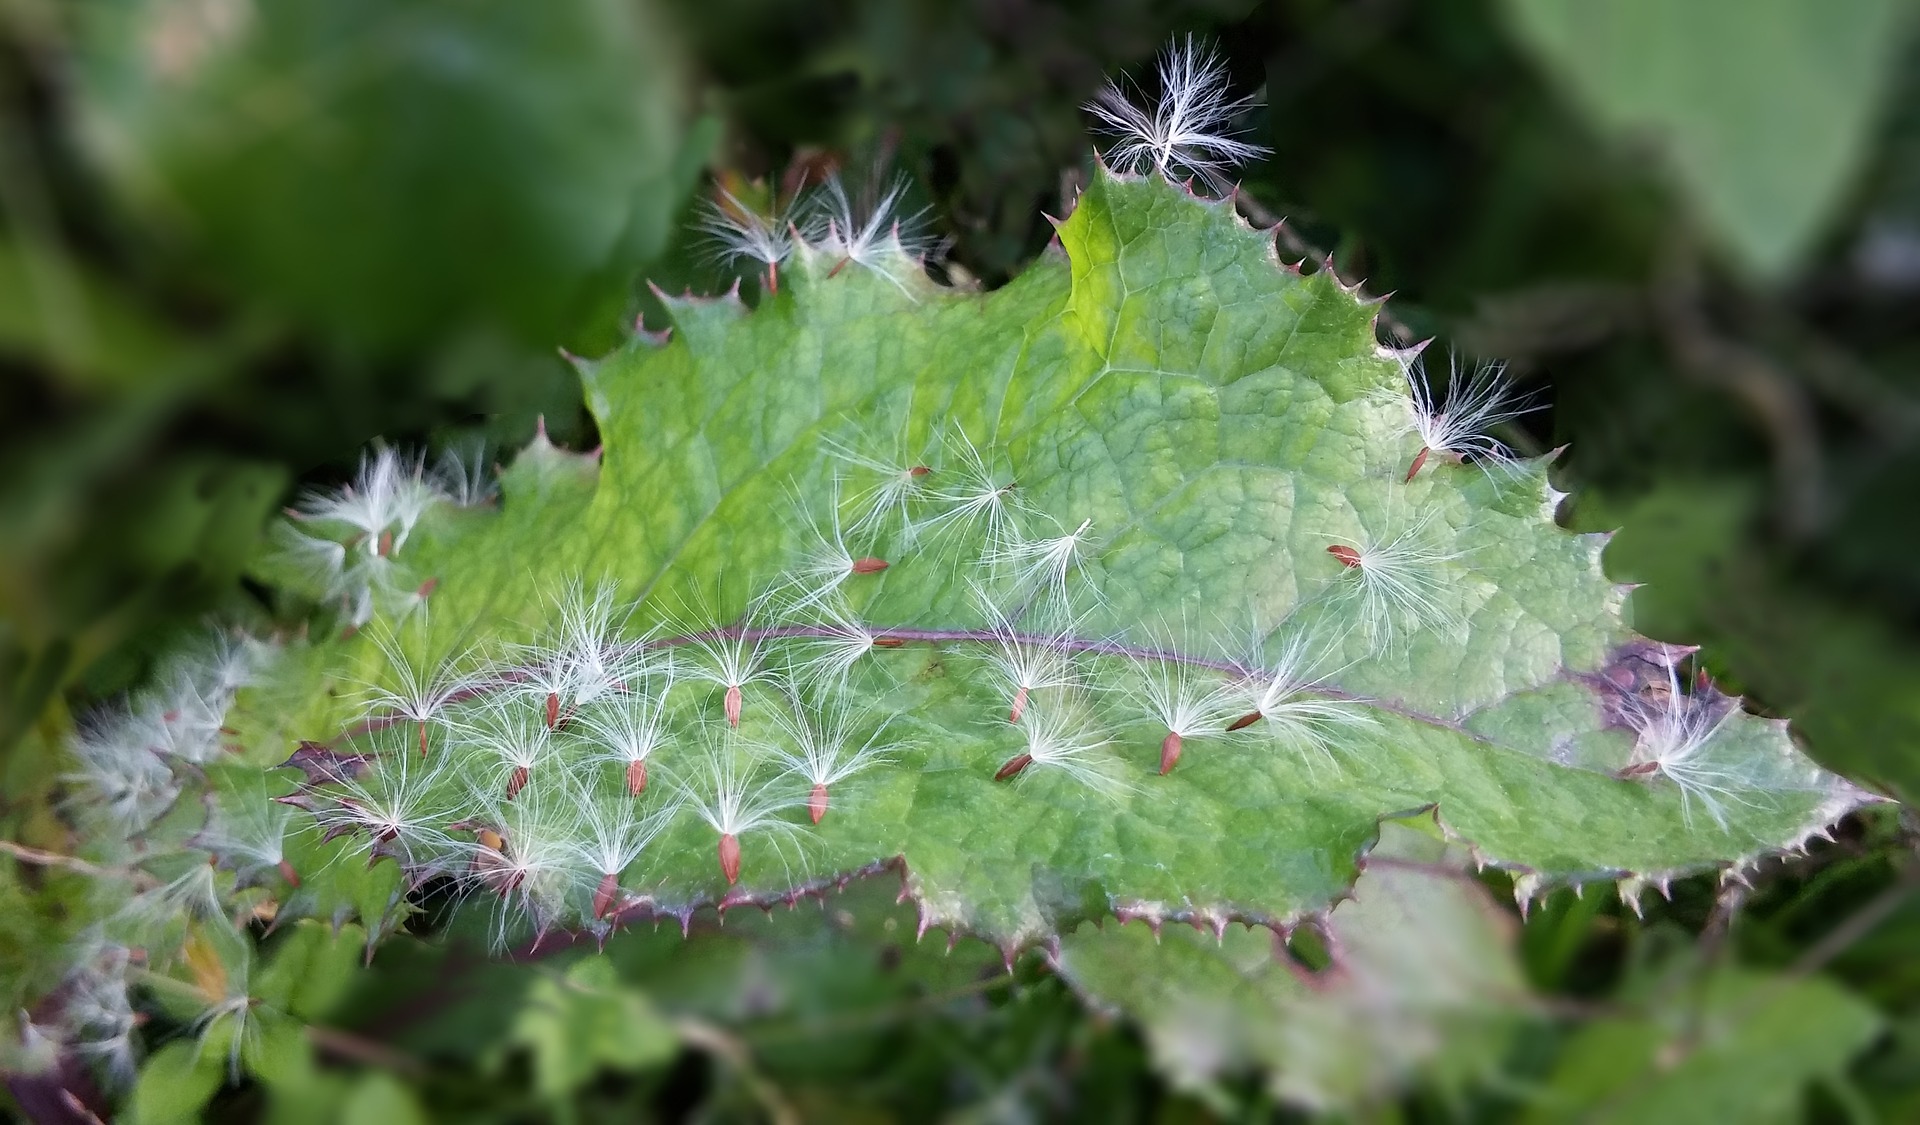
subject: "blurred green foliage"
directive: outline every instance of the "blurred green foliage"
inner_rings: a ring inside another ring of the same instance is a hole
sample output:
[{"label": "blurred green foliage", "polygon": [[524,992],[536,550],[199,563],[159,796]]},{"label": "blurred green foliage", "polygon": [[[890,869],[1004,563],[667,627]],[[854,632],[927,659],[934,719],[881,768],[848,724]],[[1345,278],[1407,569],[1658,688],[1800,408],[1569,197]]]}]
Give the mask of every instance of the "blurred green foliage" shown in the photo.
[{"label": "blurred green foliage", "polygon": [[[861,0],[802,6],[743,0],[368,3],[8,0],[0,5],[0,747],[0,838],[61,852],[57,745],[75,710],[138,679],[149,656],[207,613],[267,614],[239,576],[254,531],[297,482],[339,480],[369,439],[523,441],[542,414],[559,441],[591,445],[572,375],[552,347],[598,351],[646,308],[641,276],[711,291],[726,284],[682,229],[702,168],[776,177],[800,161],[893,159],[913,175],[961,269],[995,283],[1043,249],[1093,150],[1077,105],[1114,69],[1140,74],[1169,33],[1216,34],[1240,87],[1266,95],[1255,125],[1274,157],[1243,172],[1250,215],[1290,218],[1279,246],[1395,293],[1388,330],[1510,363],[1553,401],[1516,439],[1571,447],[1561,471],[1576,526],[1624,528],[1608,555],[1646,632],[1702,645],[1707,667],[1795,725],[1811,754],[1866,784],[1920,793],[1920,524],[1910,518],[1920,425],[1920,64],[1908,4],[1338,0],[1209,3]],[[911,943],[912,917],[869,883],[815,911],[615,939],[603,963],[574,950],[529,964],[492,961],[431,925],[360,970],[307,926],[269,936],[257,985],[296,974],[314,991],[254,1047],[244,1081],[229,1085],[225,1046],[164,1025],[123,1112],[135,1119],[406,1120],[708,1118],[1197,1120],[1273,1113],[1264,1078],[1239,1073],[1204,1103],[1165,1085],[1132,1025],[1089,1014],[1037,960],[1006,971],[993,950]],[[1838,842],[1721,888],[1696,880],[1627,908],[1560,893],[1529,918],[1517,950],[1546,1013],[1463,1092],[1422,1077],[1374,1112],[1428,1120],[1766,1117],[1900,1121],[1920,1116],[1920,904],[1911,813],[1882,808],[1847,825]],[[64,937],[58,905],[84,875],[0,859],[0,969],[13,983]],[[20,1108],[61,1112],[25,1046],[5,1060]]]}]

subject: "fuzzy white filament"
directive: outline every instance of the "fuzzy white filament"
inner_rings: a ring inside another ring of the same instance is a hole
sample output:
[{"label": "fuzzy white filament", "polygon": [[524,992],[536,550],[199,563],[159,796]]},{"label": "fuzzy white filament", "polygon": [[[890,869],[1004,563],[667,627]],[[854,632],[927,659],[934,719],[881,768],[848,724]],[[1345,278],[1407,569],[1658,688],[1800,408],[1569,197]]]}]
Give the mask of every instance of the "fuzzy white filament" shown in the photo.
[{"label": "fuzzy white filament", "polygon": [[989,567],[1011,573],[1018,588],[1051,597],[1057,607],[1064,609],[1069,603],[1069,578],[1082,564],[1090,544],[1091,518],[1081,522],[1074,531],[1050,537],[1025,538],[1016,535],[988,553],[985,560]]},{"label": "fuzzy white filament", "polygon": [[833,457],[856,472],[850,503],[859,513],[846,530],[847,536],[858,542],[870,542],[895,527],[901,533],[901,547],[911,546],[914,532],[913,512],[916,505],[930,495],[929,478],[935,473],[926,458],[912,459],[896,454],[892,459],[884,459],[863,453],[829,437],[821,441]]},{"label": "fuzzy white filament", "polygon": [[1102,129],[1119,137],[1104,155],[1111,166],[1133,172],[1150,169],[1167,178],[1196,176],[1214,190],[1225,191],[1230,185],[1223,172],[1269,151],[1265,147],[1238,139],[1235,121],[1257,102],[1253,97],[1231,98],[1225,64],[1213,49],[1191,37],[1169,44],[1158,63],[1160,90],[1151,109],[1142,108],[1119,82],[1111,81],[1084,107],[1097,118]]}]

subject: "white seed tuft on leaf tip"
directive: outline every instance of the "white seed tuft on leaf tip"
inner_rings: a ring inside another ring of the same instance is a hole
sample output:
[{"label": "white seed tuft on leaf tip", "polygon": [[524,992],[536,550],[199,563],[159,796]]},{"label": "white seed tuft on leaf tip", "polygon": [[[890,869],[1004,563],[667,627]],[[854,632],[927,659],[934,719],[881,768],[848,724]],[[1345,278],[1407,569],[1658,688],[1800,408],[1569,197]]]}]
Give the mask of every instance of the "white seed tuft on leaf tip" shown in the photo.
[{"label": "white seed tuft on leaf tip", "polygon": [[1268,152],[1263,146],[1238,139],[1235,121],[1256,104],[1254,97],[1231,98],[1225,64],[1215,50],[1190,35],[1183,41],[1171,42],[1157,63],[1160,89],[1151,110],[1138,105],[1120,83],[1111,80],[1084,108],[1098,119],[1100,129],[1119,138],[1104,154],[1109,165],[1128,172],[1151,170],[1170,180],[1197,176],[1213,190],[1225,192],[1231,186],[1224,172]]}]

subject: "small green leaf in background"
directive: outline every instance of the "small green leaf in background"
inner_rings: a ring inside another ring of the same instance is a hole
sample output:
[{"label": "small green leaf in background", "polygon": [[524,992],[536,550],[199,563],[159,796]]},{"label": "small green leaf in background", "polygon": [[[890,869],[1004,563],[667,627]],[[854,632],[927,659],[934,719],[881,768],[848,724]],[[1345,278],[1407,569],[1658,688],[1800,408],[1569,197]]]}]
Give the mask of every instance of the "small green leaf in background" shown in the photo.
[{"label": "small green leaf in background", "polygon": [[391,345],[436,338],[462,322],[492,320],[544,345],[567,330],[585,282],[617,249],[659,252],[685,188],[672,180],[684,122],[677,51],[648,6],[620,0],[566,0],[531,6],[507,0],[410,3],[316,0],[264,5],[123,1],[90,12],[78,72],[89,152],[144,218],[167,227],[276,304],[370,344]]},{"label": "small green leaf in background", "polygon": [[402,1082],[391,1075],[380,1071],[370,1071],[360,1078],[348,1093],[338,1117],[340,1125],[426,1125],[431,1120],[415,1095]]},{"label": "small green leaf in background", "polygon": [[527,1048],[532,1055],[535,1090],[550,1101],[564,1098],[604,1068],[628,1073],[667,1061],[675,1055],[679,1043],[673,1030],[638,990],[622,985],[613,964],[602,957],[579,961],[562,976],[545,978],[534,983],[510,1035],[508,1043]]},{"label": "small green leaf in background", "polygon": [[197,1121],[201,1111],[225,1079],[225,1055],[216,1051],[203,1051],[196,1041],[176,1041],[165,1046],[148,1059],[141,1069],[128,1104],[127,1120],[132,1125],[167,1125],[171,1123]]},{"label": "small green leaf in background", "polygon": [[1908,8],[1894,0],[1611,0],[1507,0],[1513,29],[1550,72],[1608,131],[1651,134],[1710,226],[1751,270],[1766,277],[1781,277],[1808,250],[1861,164],[1905,37]]},{"label": "small green leaf in background", "polygon": [[1155,936],[1143,925],[1083,927],[1063,940],[1059,970],[1082,993],[1139,1021],[1159,1067],[1180,1087],[1204,1091],[1210,1083],[1250,1070],[1263,1071],[1277,1097],[1310,1110],[1352,1109],[1419,1075],[1435,1080],[1493,1072],[1531,998],[1514,955],[1513,921],[1470,876],[1468,851],[1396,822],[1387,822],[1351,898],[1333,910],[1328,924],[1337,964],[1312,978],[1290,963],[1266,929],[1230,929],[1217,936],[1176,925]]},{"label": "small green leaf in background", "polygon": [[253,994],[259,1001],[307,1021],[323,1019],[354,982],[365,948],[365,935],[360,927],[348,925],[337,930],[316,920],[302,920],[274,951],[267,964],[255,979]]},{"label": "small green leaf in background", "polygon": [[1530,1121],[1542,1124],[1571,1120],[1643,1124],[1796,1120],[1804,1087],[1816,1078],[1836,1075],[1880,1032],[1882,1020],[1872,1008],[1836,984],[1820,979],[1727,970],[1668,994],[1660,1010],[1648,1017],[1600,1020],[1584,1027],[1569,1044]]}]

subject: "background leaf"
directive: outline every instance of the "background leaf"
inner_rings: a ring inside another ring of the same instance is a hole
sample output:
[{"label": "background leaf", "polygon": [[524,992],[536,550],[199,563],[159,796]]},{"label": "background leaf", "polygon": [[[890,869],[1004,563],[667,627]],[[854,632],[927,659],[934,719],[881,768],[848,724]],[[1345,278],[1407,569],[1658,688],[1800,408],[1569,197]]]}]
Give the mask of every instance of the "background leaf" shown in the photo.
[{"label": "background leaf", "polygon": [[1872,0],[1838,9],[1814,0],[1722,0],[1677,4],[1653,0],[1619,0],[1599,4],[1568,0],[1506,0],[1515,31],[1604,130],[1649,136],[1716,234],[1756,273],[1778,278],[1808,250],[1859,169],[1876,115],[1886,92],[1910,10],[1896,0]]}]

